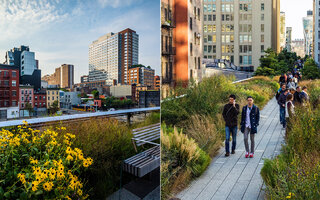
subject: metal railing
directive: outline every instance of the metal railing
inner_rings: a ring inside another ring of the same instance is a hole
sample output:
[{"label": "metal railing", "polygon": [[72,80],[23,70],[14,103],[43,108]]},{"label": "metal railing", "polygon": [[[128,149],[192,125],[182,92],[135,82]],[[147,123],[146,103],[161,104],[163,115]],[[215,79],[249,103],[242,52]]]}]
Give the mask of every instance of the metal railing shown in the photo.
[{"label": "metal railing", "polygon": [[7,121],[0,122],[0,128],[23,125],[23,122],[26,121],[29,125],[36,124],[46,124],[51,122],[70,121],[81,120],[85,120],[89,118],[99,117],[112,116],[118,116],[127,115],[129,119],[134,113],[141,113],[146,112],[159,111],[161,107],[152,107],[150,108],[139,108],[123,110],[110,111],[104,112],[100,112],[84,114],[64,115],[65,116],[44,117],[40,118],[24,119],[15,120]]}]

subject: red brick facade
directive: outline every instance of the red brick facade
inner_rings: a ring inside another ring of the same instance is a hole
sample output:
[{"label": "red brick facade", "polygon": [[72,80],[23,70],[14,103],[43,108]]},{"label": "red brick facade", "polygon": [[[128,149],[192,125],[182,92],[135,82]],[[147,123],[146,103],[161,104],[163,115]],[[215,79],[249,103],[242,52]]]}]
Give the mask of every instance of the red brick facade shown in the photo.
[{"label": "red brick facade", "polygon": [[14,107],[18,106],[19,98],[19,70],[18,68],[13,66],[0,64],[0,108],[3,107]]}]

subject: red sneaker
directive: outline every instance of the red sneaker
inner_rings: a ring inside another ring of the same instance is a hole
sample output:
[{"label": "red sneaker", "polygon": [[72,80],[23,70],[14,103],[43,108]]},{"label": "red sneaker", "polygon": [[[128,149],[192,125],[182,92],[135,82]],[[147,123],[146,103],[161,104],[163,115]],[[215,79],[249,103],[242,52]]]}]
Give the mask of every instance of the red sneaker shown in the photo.
[{"label": "red sneaker", "polygon": [[253,153],[250,153],[250,158],[253,158]]},{"label": "red sneaker", "polygon": [[248,158],[249,157],[249,153],[247,152],[246,151],[245,158]]}]

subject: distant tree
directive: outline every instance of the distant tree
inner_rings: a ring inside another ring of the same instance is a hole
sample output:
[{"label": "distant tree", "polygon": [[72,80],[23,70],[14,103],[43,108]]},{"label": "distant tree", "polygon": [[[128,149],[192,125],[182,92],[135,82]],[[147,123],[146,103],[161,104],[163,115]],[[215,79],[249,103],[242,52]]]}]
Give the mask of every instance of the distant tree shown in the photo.
[{"label": "distant tree", "polygon": [[320,69],[312,58],[308,58],[306,61],[302,70],[303,79],[307,80],[312,79],[320,79]]},{"label": "distant tree", "polygon": [[50,104],[50,107],[48,109],[49,114],[54,114],[61,109],[59,107],[59,103],[57,100],[53,102],[51,106]]},{"label": "distant tree", "polygon": [[88,95],[86,93],[82,93],[77,95],[79,96],[77,97],[84,98],[88,98]]},{"label": "distant tree", "polygon": [[31,115],[34,111],[33,107],[28,101],[25,105],[25,110],[27,110],[27,112],[28,110],[30,117]]},{"label": "distant tree", "polygon": [[94,99],[99,99],[99,92],[100,91],[94,90],[90,93],[93,95]]}]

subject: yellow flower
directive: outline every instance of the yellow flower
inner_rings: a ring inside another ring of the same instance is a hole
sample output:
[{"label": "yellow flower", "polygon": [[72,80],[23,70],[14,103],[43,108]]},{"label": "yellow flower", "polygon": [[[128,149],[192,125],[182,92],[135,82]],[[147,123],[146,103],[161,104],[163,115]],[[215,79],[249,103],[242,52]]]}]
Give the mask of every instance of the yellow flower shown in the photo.
[{"label": "yellow flower", "polygon": [[51,182],[47,182],[43,184],[43,189],[47,191],[51,191],[53,186],[55,185]]},{"label": "yellow flower", "polygon": [[314,179],[317,179],[318,175],[316,172],[314,175]]},{"label": "yellow flower", "polygon": [[26,183],[25,176],[25,175],[20,173],[16,176],[19,178],[23,185],[24,184]]},{"label": "yellow flower", "polygon": [[50,168],[49,173],[49,177],[52,181],[53,180],[55,179],[56,171],[55,169],[51,168]]},{"label": "yellow flower", "polygon": [[33,174],[38,175],[42,174],[40,173],[42,172],[40,167],[34,167],[33,165]]},{"label": "yellow flower", "polygon": [[36,160],[31,157],[30,156],[30,160],[29,158],[31,164],[38,164],[38,160]]},{"label": "yellow flower", "polygon": [[60,180],[64,178],[65,176],[63,171],[58,171],[57,174],[57,179]]},{"label": "yellow flower", "polygon": [[72,161],[73,159],[74,158],[70,155],[69,154],[66,158],[67,161]]},{"label": "yellow flower", "polygon": [[32,191],[36,192],[34,191],[36,191],[39,184],[39,182],[37,181],[33,181],[32,184]]},{"label": "yellow flower", "polygon": [[89,163],[85,160],[83,163],[83,165],[85,168],[89,167]]},{"label": "yellow flower", "polygon": [[28,122],[24,120],[22,121],[25,126],[26,124],[27,126]]},{"label": "yellow flower", "polygon": [[83,193],[81,189],[80,188],[77,192],[79,196],[82,196]]},{"label": "yellow flower", "polygon": [[68,196],[64,197],[68,200],[73,200]]}]

